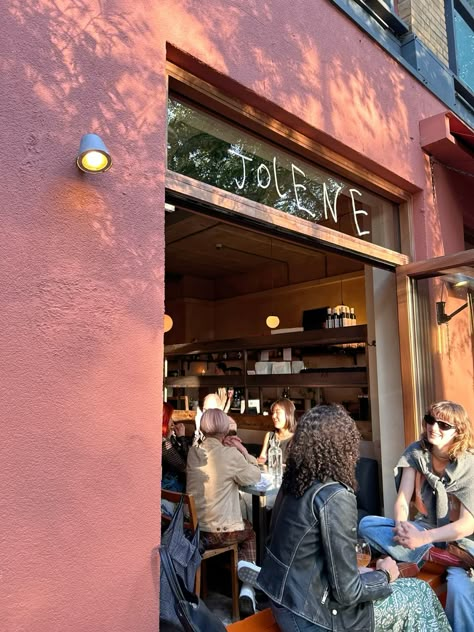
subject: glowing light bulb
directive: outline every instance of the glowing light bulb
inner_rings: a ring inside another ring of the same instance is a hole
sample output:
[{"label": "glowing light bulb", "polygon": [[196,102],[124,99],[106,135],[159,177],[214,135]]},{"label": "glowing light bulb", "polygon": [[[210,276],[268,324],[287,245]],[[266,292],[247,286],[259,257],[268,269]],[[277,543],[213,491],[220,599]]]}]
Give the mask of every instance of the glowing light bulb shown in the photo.
[{"label": "glowing light bulb", "polygon": [[165,333],[171,330],[173,326],[173,321],[171,317],[167,314],[165,314],[164,317],[164,331]]},{"label": "glowing light bulb", "polygon": [[99,171],[103,170],[106,166],[108,162],[107,157],[102,153],[98,151],[93,150],[86,153],[81,159],[82,165],[87,171]]},{"label": "glowing light bulb", "polygon": [[280,320],[278,316],[271,315],[267,317],[266,321],[266,325],[271,329],[277,328],[280,324]]}]

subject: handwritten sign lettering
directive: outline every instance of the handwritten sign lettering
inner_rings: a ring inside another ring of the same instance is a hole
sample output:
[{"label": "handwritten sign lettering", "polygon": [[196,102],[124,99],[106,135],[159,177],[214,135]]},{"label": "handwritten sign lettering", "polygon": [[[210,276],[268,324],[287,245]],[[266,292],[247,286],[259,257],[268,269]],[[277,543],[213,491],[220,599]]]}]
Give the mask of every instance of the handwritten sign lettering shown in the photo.
[{"label": "handwritten sign lettering", "polygon": [[167,166],[173,171],[299,218],[329,226],[343,233],[371,239],[371,220],[383,211],[373,196],[367,192],[362,192],[351,183],[338,176],[273,145],[237,126],[232,126],[209,113],[182,102],[170,95],[168,105]]},{"label": "handwritten sign lettering", "polygon": [[[279,182],[276,155],[272,160],[272,170],[263,161],[256,165],[255,157],[246,155],[234,148],[229,148],[228,153],[237,158],[240,163],[240,172],[232,179],[238,191],[243,191],[250,181],[260,189],[268,189],[273,187],[278,197],[282,200],[288,198],[288,192],[282,192],[283,188]],[[305,205],[304,198],[312,197],[316,200],[315,196],[311,193],[307,184],[308,178],[303,170],[292,162],[291,167],[291,191],[294,202],[298,211],[308,215],[313,220],[316,216],[316,212]],[[323,202],[322,214],[325,220],[330,220],[338,224],[338,198],[344,187],[333,183],[332,192],[325,181],[319,186],[322,190],[321,194]],[[368,216],[367,211],[356,206],[356,196],[362,197],[362,193],[356,189],[350,187],[349,194],[351,201],[352,215],[357,236],[369,235],[371,231],[362,229],[359,222],[359,216]]]}]

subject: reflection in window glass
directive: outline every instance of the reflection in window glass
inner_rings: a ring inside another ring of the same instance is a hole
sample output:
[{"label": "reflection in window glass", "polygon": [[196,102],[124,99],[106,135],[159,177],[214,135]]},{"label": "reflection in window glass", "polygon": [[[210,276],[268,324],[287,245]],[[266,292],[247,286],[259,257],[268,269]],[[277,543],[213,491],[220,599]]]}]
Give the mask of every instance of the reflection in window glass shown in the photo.
[{"label": "reflection in window glass", "polygon": [[168,107],[168,169],[289,214],[400,252],[398,206],[353,183],[302,160],[244,131],[170,96]]},{"label": "reflection in window glass", "polygon": [[455,35],[456,51],[457,73],[460,79],[470,87],[474,92],[474,32],[458,11],[454,10],[454,23]]}]

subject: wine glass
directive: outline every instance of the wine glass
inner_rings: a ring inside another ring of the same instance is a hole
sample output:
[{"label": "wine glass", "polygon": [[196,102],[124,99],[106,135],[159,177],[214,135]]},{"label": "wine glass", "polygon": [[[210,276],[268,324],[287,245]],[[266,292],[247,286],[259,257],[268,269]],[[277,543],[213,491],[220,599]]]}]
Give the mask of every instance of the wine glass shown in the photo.
[{"label": "wine glass", "polygon": [[357,563],[358,568],[367,567],[371,560],[371,551],[369,543],[363,538],[358,538],[355,547],[356,551]]}]

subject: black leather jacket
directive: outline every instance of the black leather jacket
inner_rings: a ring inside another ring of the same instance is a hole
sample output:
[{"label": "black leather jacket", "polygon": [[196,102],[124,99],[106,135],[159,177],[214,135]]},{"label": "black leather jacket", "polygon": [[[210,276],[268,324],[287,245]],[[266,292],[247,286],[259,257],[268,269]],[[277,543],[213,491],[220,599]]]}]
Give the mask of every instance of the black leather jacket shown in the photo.
[{"label": "black leather jacket", "polygon": [[374,629],[374,621],[372,601],[389,595],[391,591],[385,572],[377,571],[359,574],[356,562],[357,516],[356,497],[351,489],[337,482],[315,483],[299,498],[279,492],[273,511],[271,533],[262,569],[258,577],[258,585],[273,601],[319,626],[321,630],[369,632]]}]

